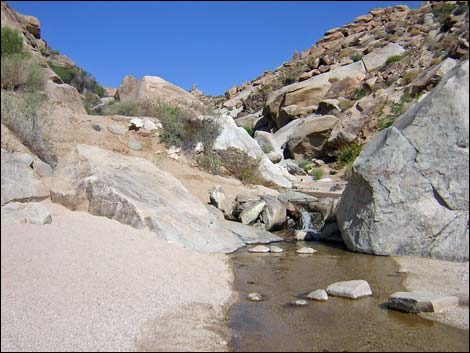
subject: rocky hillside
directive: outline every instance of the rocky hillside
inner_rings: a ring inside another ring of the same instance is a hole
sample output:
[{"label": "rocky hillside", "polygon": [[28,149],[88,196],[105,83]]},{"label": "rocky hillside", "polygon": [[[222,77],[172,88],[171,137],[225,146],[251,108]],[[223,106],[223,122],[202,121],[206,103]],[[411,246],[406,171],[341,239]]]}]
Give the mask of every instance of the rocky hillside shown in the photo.
[{"label": "rocky hillside", "polygon": [[412,11],[404,5],[372,10],[340,28],[334,28],[325,32],[325,36],[317,40],[317,44],[299,53],[294,53],[292,59],[272,71],[268,71],[239,87],[234,86],[226,92],[226,100],[220,105],[221,111],[230,114],[239,126],[247,126],[257,131],[276,132],[295,120],[314,114],[327,116],[330,121],[319,139],[315,137],[317,146],[313,149],[302,143],[301,147],[289,145],[289,154],[296,159],[303,157],[334,157],[338,148],[356,142],[363,143],[379,131],[387,127],[417,99],[428,92],[437,84],[444,73],[458,61],[468,58],[469,34],[468,3],[460,1],[428,2]]}]

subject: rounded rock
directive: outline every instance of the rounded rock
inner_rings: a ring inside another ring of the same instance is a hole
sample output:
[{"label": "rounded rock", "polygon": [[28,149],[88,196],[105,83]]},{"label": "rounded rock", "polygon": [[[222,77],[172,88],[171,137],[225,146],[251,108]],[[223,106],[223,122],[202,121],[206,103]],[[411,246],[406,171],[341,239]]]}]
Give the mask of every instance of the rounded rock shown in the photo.
[{"label": "rounded rock", "polygon": [[270,252],[270,248],[269,248],[265,246],[260,245],[253,247],[248,250],[249,252],[258,253],[266,253]]},{"label": "rounded rock", "polygon": [[309,293],[307,296],[308,299],[320,301],[327,301],[328,299],[328,295],[326,291],[322,289],[318,289]]},{"label": "rounded rock", "polygon": [[302,248],[297,250],[296,253],[301,254],[313,254],[317,252],[318,251],[314,249],[309,247],[304,247]]}]

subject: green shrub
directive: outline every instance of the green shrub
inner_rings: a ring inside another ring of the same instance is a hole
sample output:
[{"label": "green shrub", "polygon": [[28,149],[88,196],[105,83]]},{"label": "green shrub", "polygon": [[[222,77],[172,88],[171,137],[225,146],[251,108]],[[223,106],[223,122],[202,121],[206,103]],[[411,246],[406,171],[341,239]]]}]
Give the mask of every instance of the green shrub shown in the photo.
[{"label": "green shrub", "polygon": [[360,153],[362,147],[363,146],[357,143],[352,143],[350,144],[345,146],[337,150],[336,155],[337,164],[341,167],[349,165],[352,165],[357,157]]},{"label": "green shrub", "polygon": [[199,166],[206,170],[215,175],[219,175],[220,165],[220,159],[218,155],[212,151],[209,153],[204,153],[197,157],[196,160]]},{"label": "green shrub", "polygon": [[303,159],[298,162],[299,167],[303,169],[305,172],[305,168],[309,167],[310,165],[310,161]]},{"label": "green shrub", "polygon": [[312,176],[315,180],[319,180],[323,177],[324,173],[322,169],[320,168],[313,168],[310,174],[312,175]]},{"label": "green shrub", "polygon": [[117,115],[132,116],[136,116],[140,115],[140,110],[138,104],[134,102],[122,102],[118,101],[116,102],[112,102],[114,103],[108,105],[102,109],[102,115]]},{"label": "green shrub", "polygon": [[389,57],[388,57],[386,61],[386,65],[388,65],[392,63],[398,62],[402,59],[402,55],[394,55]]},{"label": "green shrub", "polygon": [[184,147],[185,137],[186,135],[185,130],[186,120],[188,119],[187,115],[180,109],[176,107],[165,104],[158,104],[155,108],[155,116],[160,119],[163,128],[160,137],[167,147],[174,145],[178,147]]},{"label": "green shrub", "polygon": [[358,52],[353,53],[350,57],[352,61],[356,62],[362,59],[363,56],[362,53]]},{"label": "green shrub", "polygon": [[1,121],[5,126],[9,128],[16,137],[42,160],[54,167],[57,165],[58,160],[53,152],[49,141],[44,132],[49,129],[50,122],[48,119],[49,114],[42,109],[43,103],[47,100],[47,96],[43,92],[26,92],[20,95],[15,92],[2,92],[1,97]]},{"label": "green shrub", "polygon": [[87,92],[87,90],[97,94],[97,95],[101,97],[105,95],[105,91],[103,87],[99,85],[93,76],[87,72],[77,67],[64,67],[57,65],[52,62],[48,62],[51,68],[64,82],[73,86],[81,93]]},{"label": "green shrub", "polygon": [[367,94],[367,90],[363,88],[357,88],[354,92],[354,97],[357,101],[358,100],[366,96]]},{"label": "green shrub", "polygon": [[13,54],[6,56],[2,56],[1,61],[1,85],[2,89],[22,91],[25,92],[31,92],[43,89],[45,82],[44,72],[42,67],[36,63],[31,56],[24,54]]},{"label": "green shrub", "polygon": [[378,130],[381,131],[391,126],[392,126],[393,123],[395,119],[396,118],[392,115],[388,115],[387,117],[379,119],[377,125]]},{"label": "green shrub", "polygon": [[265,144],[261,146],[261,148],[265,154],[269,154],[269,153],[273,152],[273,148],[269,144]]},{"label": "green shrub", "polygon": [[452,14],[452,12],[456,9],[457,5],[452,3],[441,3],[437,2],[433,4],[433,10],[432,8],[433,13],[438,20],[440,22],[444,21],[448,16]]},{"label": "green shrub", "polygon": [[296,82],[296,78],[292,76],[287,76],[282,79],[282,83],[285,87],[285,85],[289,85],[294,83]]},{"label": "green shrub", "polygon": [[254,135],[254,129],[252,127],[245,125],[243,125],[242,128],[246,130],[251,137],[255,136]]},{"label": "green shrub", "polygon": [[23,40],[21,34],[16,30],[12,29],[8,27],[1,27],[1,52],[2,60],[3,62],[4,56],[8,56],[16,54],[21,54],[23,51]]}]

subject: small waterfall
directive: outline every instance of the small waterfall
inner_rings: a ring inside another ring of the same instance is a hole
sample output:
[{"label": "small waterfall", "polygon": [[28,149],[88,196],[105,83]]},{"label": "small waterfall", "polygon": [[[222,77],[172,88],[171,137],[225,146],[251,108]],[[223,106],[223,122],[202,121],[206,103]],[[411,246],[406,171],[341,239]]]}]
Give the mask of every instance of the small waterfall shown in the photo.
[{"label": "small waterfall", "polygon": [[315,240],[319,240],[320,234],[320,230],[316,228],[312,222],[312,213],[311,213],[306,210],[302,208],[301,210],[300,208],[300,212],[302,216],[302,231],[305,231],[308,237],[312,237]]}]

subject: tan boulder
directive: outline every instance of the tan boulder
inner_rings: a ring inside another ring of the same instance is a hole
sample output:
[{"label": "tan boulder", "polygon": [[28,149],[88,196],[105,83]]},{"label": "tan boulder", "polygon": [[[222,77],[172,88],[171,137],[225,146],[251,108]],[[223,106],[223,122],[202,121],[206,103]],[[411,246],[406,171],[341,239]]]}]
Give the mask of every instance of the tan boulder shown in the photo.
[{"label": "tan boulder", "polygon": [[22,15],[17,13],[17,14],[23,23],[24,28],[30,33],[37,39],[41,38],[40,37],[40,23],[37,17],[31,16]]},{"label": "tan boulder", "polygon": [[365,75],[365,70],[363,62],[359,61],[351,64],[339,67],[326,73],[314,76],[309,79],[283,87],[269,95],[266,103],[265,110],[273,120],[278,129],[291,120],[280,119],[280,112],[283,107],[294,105],[301,108],[318,106],[318,104],[324,97],[332,85],[329,79],[333,78],[340,80],[350,77],[361,81]]},{"label": "tan boulder", "polygon": [[366,23],[372,20],[374,16],[371,14],[365,14],[367,15],[362,15],[355,18],[355,22],[358,23]]},{"label": "tan boulder", "polygon": [[202,103],[190,93],[179,87],[157,76],[144,76],[140,81],[131,76],[126,76],[117,90],[116,97],[122,102],[144,102],[146,101],[161,102],[178,106],[196,108],[202,106]]},{"label": "tan boulder", "polygon": [[317,45],[319,45],[323,43],[328,42],[339,40],[345,37],[341,31],[336,31],[322,38],[317,41]]}]

